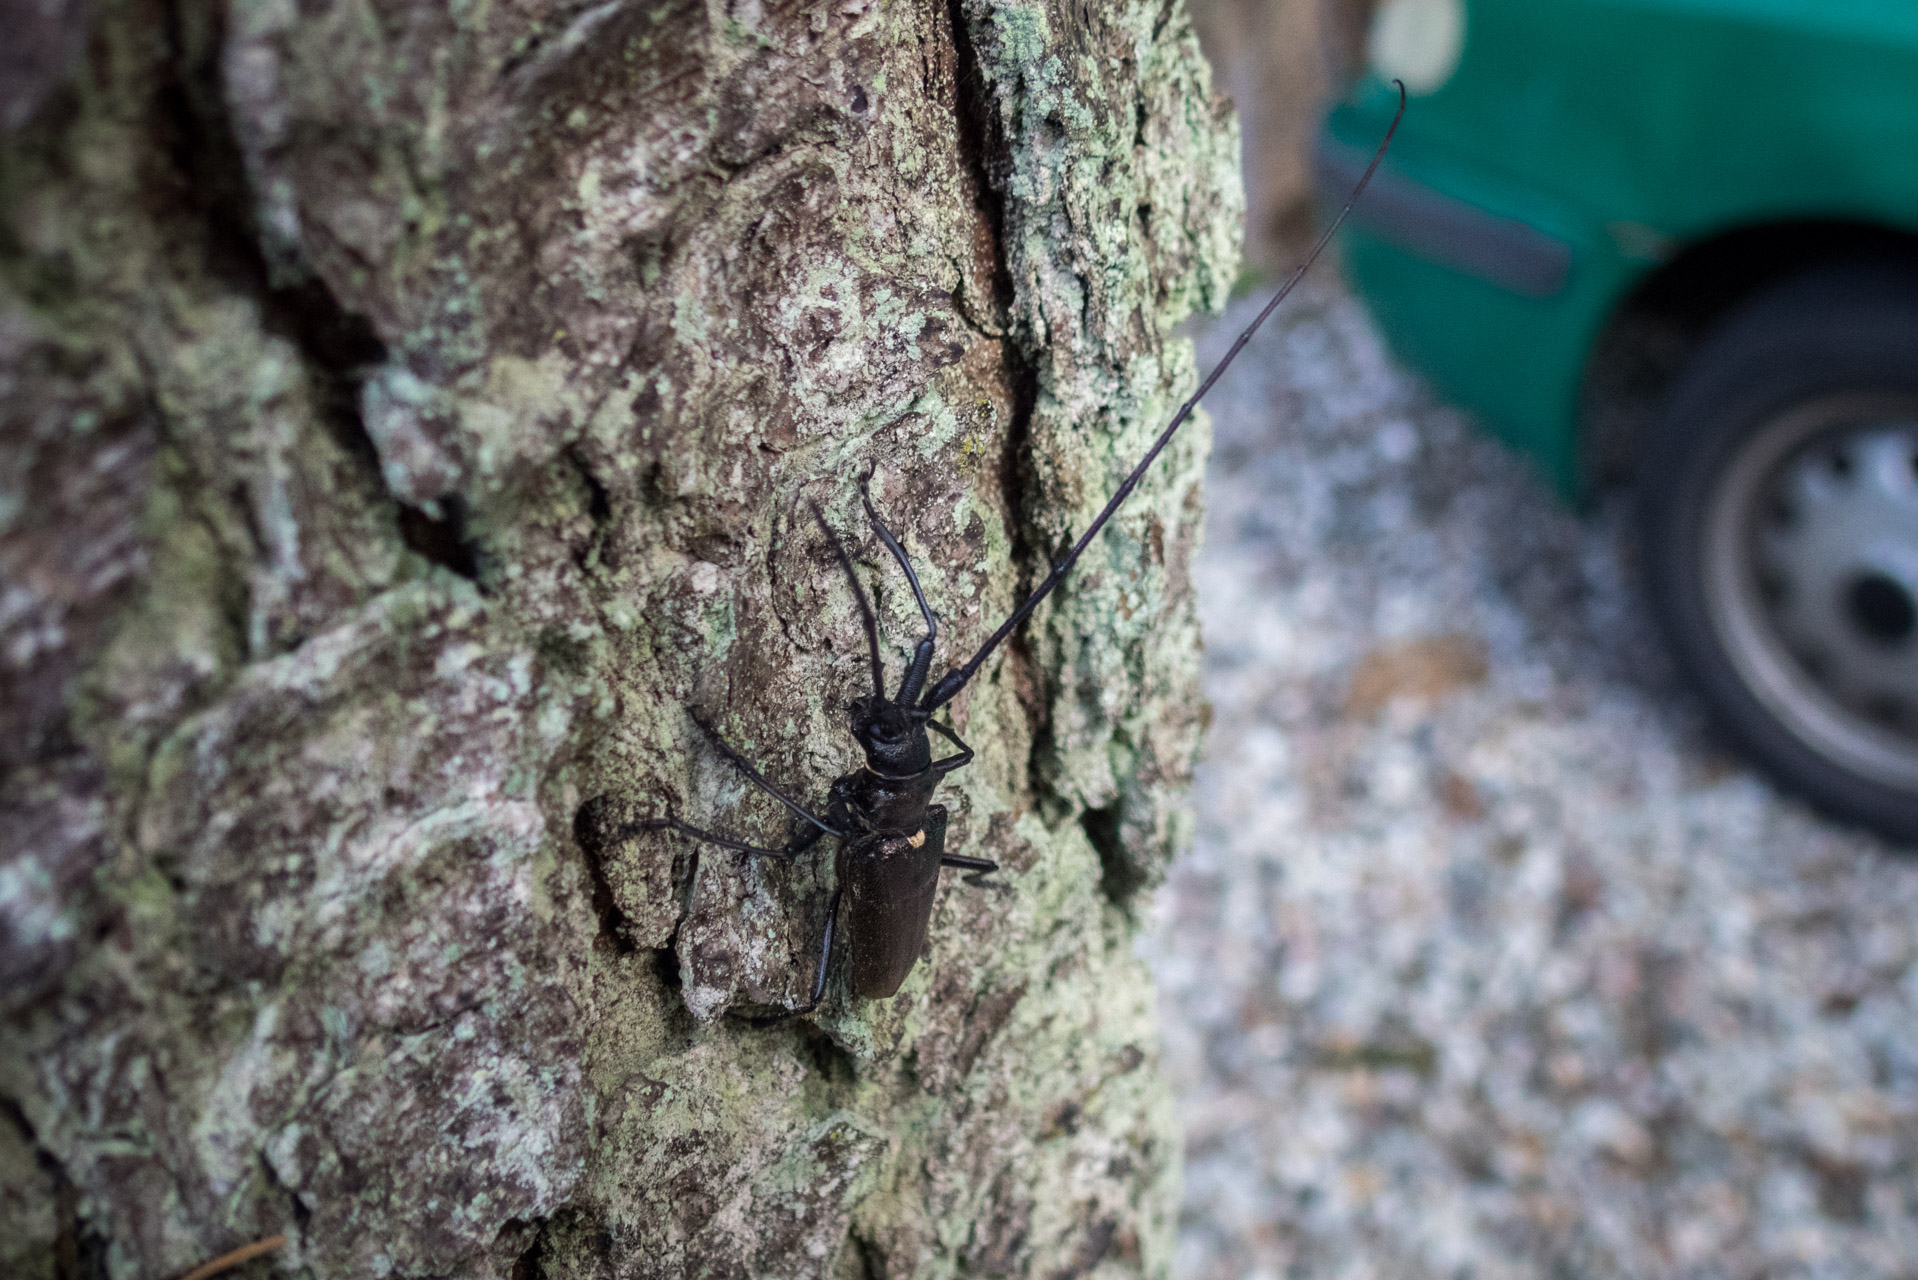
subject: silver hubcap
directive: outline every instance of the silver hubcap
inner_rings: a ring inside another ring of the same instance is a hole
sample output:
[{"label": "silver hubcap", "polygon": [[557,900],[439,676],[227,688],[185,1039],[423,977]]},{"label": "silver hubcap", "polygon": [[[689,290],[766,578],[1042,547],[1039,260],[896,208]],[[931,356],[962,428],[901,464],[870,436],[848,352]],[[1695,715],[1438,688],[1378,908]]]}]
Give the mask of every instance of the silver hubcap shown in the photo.
[{"label": "silver hubcap", "polygon": [[1841,767],[1883,785],[1918,793],[1918,397],[1843,394],[1800,405],[1769,422],[1728,469],[1706,514],[1706,607],[1728,655],[1753,694],[1802,741]]}]

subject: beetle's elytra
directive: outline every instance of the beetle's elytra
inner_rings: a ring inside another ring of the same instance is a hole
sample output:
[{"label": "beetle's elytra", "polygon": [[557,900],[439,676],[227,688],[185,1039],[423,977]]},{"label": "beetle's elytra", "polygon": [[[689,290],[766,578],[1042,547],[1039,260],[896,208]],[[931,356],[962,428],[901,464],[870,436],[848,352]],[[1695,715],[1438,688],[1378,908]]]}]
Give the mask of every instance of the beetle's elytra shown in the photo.
[{"label": "beetle's elytra", "polygon": [[884,998],[895,994],[923,950],[944,850],[947,813],[942,805],[929,805],[923,829],[908,836],[874,834],[843,847],[838,860],[838,879],[848,895],[844,944],[849,954],[849,993],[860,998]]}]

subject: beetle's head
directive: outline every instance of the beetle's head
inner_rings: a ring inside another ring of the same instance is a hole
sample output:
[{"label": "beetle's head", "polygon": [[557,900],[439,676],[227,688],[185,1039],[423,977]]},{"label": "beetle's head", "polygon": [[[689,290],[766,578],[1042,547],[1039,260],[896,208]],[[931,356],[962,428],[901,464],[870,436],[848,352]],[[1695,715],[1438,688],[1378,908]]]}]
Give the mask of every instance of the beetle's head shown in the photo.
[{"label": "beetle's head", "polygon": [[931,747],[925,725],[927,714],[914,708],[900,706],[880,695],[856,698],[849,704],[852,732],[865,753],[867,766],[879,775],[897,777],[911,776],[928,768],[931,762]]}]

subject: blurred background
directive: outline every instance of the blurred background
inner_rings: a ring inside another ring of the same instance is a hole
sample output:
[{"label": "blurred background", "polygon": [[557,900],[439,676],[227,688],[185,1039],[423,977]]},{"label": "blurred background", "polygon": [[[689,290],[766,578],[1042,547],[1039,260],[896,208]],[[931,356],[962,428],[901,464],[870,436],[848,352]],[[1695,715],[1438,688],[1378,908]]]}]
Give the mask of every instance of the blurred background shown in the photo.
[{"label": "blurred background", "polygon": [[[1217,432],[1199,582],[1213,723],[1196,791],[1198,839],[1160,894],[1149,954],[1161,982],[1166,1057],[1189,1135],[1179,1274],[1189,1280],[1313,1277],[1911,1277],[1918,1253],[1918,860],[1901,834],[1911,792],[1881,787],[1866,825],[1825,817],[1773,758],[1764,770],[1658,620],[1681,593],[1686,512],[1724,509],[1723,473],[1672,446],[1654,468],[1549,448],[1447,386],[1523,382],[1524,347],[1466,331],[1460,367],[1418,358],[1417,302],[1394,292],[1424,270],[1461,328],[1501,305],[1543,332],[1593,278],[1615,271],[1606,323],[1581,322],[1579,404],[1564,419],[1636,443],[1676,420],[1734,462],[1768,439],[1737,554],[1762,559],[1807,529],[1866,529],[1822,544],[1838,578],[1825,625],[1853,627],[1893,696],[1917,696],[1908,619],[1855,607],[1878,574],[1895,607],[1918,528],[1914,304],[1900,253],[1899,153],[1874,167],[1719,134],[1755,157],[1749,172],[1839,191],[1858,172],[1885,194],[1878,209],[1790,208],[1756,232],[1723,209],[1699,215],[1702,270],[1683,221],[1595,217],[1592,241],[1520,191],[1525,148],[1577,150],[1550,112],[1579,75],[1607,78],[1603,39],[1561,80],[1542,51],[1510,114],[1461,125],[1448,88],[1414,96],[1396,179],[1442,180],[1448,155],[1495,154],[1494,214],[1572,244],[1568,280],[1527,293],[1401,253],[1419,237],[1377,215],[1285,305],[1207,401]],[[1197,0],[1200,35],[1245,130],[1248,265],[1270,277],[1293,262],[1315,227],[1313,141],[1367,60],[1368,5],[1327,0]],[[1658,82],[1645,133],[1685,134],[1682,108],[1741,71],[1702,63]],[[1806,419],[1803,368],[1841,372],[1845,411],[1777,445],[1776,422]],[[1890,6],[1848,2],[1822,11],[1879,20],[1873,39],[1918,50],[1918,31]],[[1199,343],[1208,368],[1264,298],[1250,288]],[[1867,136],[1908,140],[1918,109],[1878,97]],[[1461,78],[1473,70],[1473,23],[1492,10],[1554,15],[1626,5],[1473,5]],[[1377,88],[1358,81],[1341,112],[1377,137]],[[1645,143],[1620,148],[1621,189],[1646,188]],[[1755,569],[1760,630],[1791,594]],[[1841,690],[1779,621],[1820,697]],[[1895,752],[1908,739],[1893,704],[1872,723]],[[1736,419],[1739,387],[1782,386]],[[1635,113],[1583,108],[1593,135]],[[1752,91],[1793,102],[1792,85],[1772,75]]]},{"label": "blurred background", "polygon": [[1214,88],[1235,102],[1242,132],[1247,210],[1246,265],[1249,271],[1269,276],[1289,269],[1308,247],[1319,229],[1312,172],[1312,143],[1330,100],[1359,69],[1374,0],[1193,0],[1188,7],[1205,53],[1214,70]]}]

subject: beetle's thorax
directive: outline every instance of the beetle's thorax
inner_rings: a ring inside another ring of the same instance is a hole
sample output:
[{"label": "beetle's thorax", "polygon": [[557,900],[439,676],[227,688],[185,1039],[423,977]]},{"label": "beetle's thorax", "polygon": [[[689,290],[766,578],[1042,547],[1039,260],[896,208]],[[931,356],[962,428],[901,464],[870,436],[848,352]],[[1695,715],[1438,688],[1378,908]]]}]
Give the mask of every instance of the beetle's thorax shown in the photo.
[{"label": "beetle's thorax", "polygon": [[855,825],[867,831],[909,836],[924,825],[927,808],[940,779],[929,769],[907,777],[890,777],[863,769],[848,778],[844,798],[855,817]]}]

